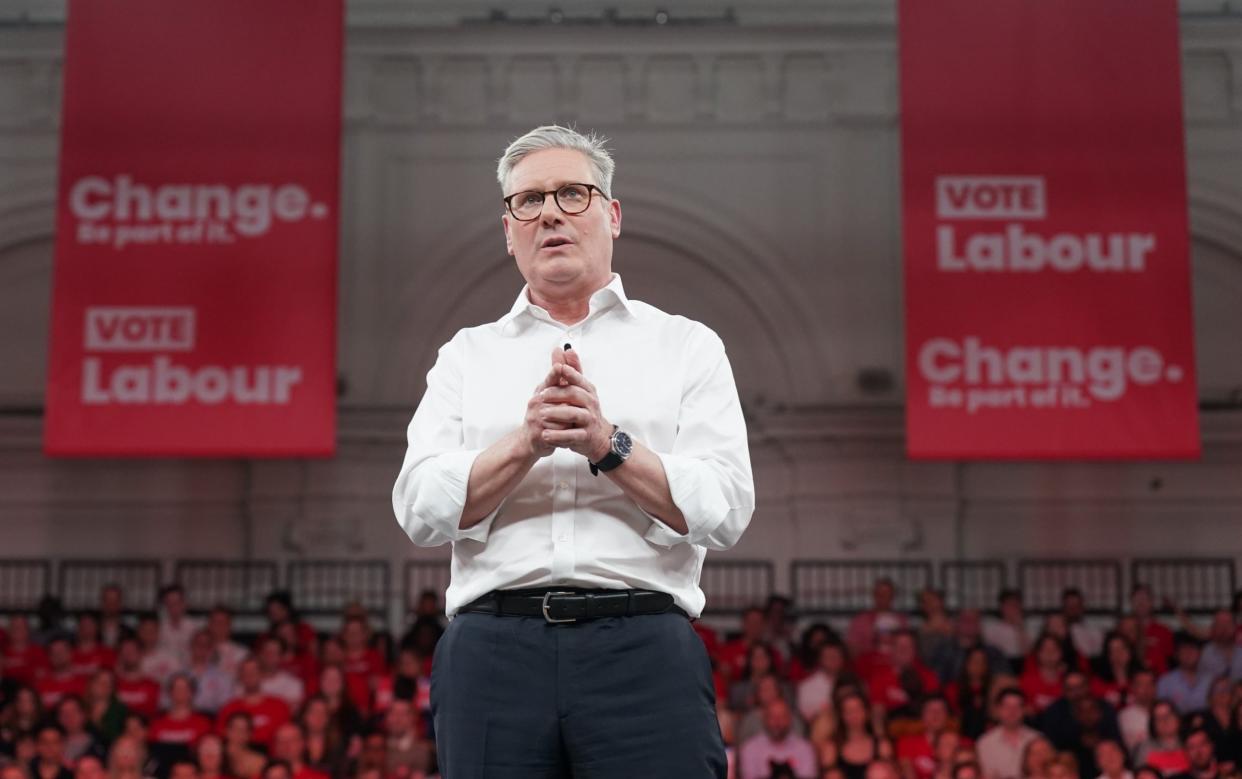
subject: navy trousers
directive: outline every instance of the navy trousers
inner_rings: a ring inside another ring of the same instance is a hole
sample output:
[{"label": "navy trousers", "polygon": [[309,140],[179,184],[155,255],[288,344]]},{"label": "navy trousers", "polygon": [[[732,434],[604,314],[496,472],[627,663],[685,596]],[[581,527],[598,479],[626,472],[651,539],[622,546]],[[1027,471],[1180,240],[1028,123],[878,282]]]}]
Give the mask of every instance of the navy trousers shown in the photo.
[{"label": "navy trousers", "polygon": [[683,615],[672,613],[600,619],[568,624],[549,624],[541,618],[460,613],[450,623],[436,648],[431,684],[431,706],[440,770],[445,779],[610,779],[615,778],[725,779],[726,757],[716,714],[711,668],[702,642]]}]

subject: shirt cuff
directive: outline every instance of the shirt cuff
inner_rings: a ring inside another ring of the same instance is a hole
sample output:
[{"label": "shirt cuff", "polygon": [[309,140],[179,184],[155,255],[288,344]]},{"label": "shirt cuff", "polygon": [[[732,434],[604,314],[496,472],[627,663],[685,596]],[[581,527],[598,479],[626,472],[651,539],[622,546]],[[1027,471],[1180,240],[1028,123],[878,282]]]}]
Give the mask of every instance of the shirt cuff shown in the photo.
[{"label": "shirt cuff", "polygon": [[664,468],[673,502],[682,513],[689,531],[685,534],[677,533],[653,515],[644,511],[653,521],[651,527],[643,534],[646,540],[659,546],[670,547],[682,543],[701,543],[724,522],[731,509],[719,488],[708,464],[698,458],[655,452]]},{"label": "shirt cuff", "polygon": [[416,520],[423,522],[428,528],[454,542],[465,539],[483,542],[487,540],[491,525],[503,502],[479,522],[464,530],[459,527],[466,500],[470,472],[475,460],[483,449],[474,449],[442,453],[424,465],[428,472],[420,475],[423,484],[418,492],[416,500],[409,510]]}]

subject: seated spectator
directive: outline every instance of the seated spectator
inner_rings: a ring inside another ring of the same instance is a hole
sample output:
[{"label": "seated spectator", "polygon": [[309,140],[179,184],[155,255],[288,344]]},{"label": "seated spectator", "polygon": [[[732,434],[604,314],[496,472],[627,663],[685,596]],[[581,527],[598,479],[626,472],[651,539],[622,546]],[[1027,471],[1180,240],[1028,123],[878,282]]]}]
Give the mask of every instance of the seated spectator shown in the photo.
[{"label": "seated spectator", "polygon": [[71,764],[84,755],[90,755],[102,758],[107,751],[100,738],[91,730],[81,699],[75,696],[65,696],[57,705],[55,711],[55,721],[62,731],[63,755],[66,763]]},{"label": "seated spectator", "polygon": [[198,740],[194,751],[200,779],[226,779],[223,742],[220,736],[214,733],[206,733]]},{"label": "seated spectator", "polygon": [[1173,632],[1155,618],[1154,602],[1150,589],[1146,584],[1138,583],[1132,589],[1130,597],[1131,613],[1136,618],[1138,632],[1142,642],[1139,653],[1144,664],[1159,676],[1166,671],[1174,651]]},{"label": "seated spectator", "polygon": [[944,592],[928,588],[919,592],[919,655],[928,658],[942,656],[953,644],[953,639],[956,628],[944,606]]},{"label": "seated spectator", "polygon": [[1098,698],[1088,696],[1075,702],[1073,709],[1073,720],[1078,736],[1071,749],[1063,750],[1074,757],[1078,769],[1085,776],[1095,776],[1100,772],[1095,762],[1095,748],[1101,741],[1119,741],[1119,735],[1111,709],[1106,710],[1107,704]]},{"label": "seated spectator", "polygon": [[319,661],[314,652],[315,642],[308,646],[301,644],[297,625],[292,622],[284,622],[277,626],[274,635],[284,643],[285,650],[281,663],[282,668],[291,674],[302,683],[304,692],[308,694],[316,685],[320,669]]},{"label": "seated spectator", "polygon": [[806,722],[811,722],[821,711],[831,707],[834,686],[845,670],[847,660],[844,646],[837,641],[829,641],[819,647],[812,670],[798,685],[796,694],[798,711]]},{"label": "seated spectator", "polygon": [[1118,723],[1123,743],[1129,755],[1133,755],[1137,746],[1148,738],[1151,709],[1156,699],[1156,682],[1154,673],[1149,670],[1139,670],[1130,678],[1129,703],[1118,713]]},{"label": "seated spectator", "polygon": [[745,672],[751,647],[763,642],[767,627],[764,611],[758,607],[751,607],[742,612],[741,635],[725,642],[719,652],[720,669],[729,683],[745,678]]},{"label": "seated spectator", "polygon": [[1085,618],[1086,614],[1085,601],[1081,591],[1073,586],[1062,591],[1062,614],[1068,629],[1070,638],[1077,652],[1082,658],[1089,660],[1099,655],[1103,647],[1103,636],[1101,630],[1087,622]]},{"label": "seated spectator", "polygon": [[1208,705],[1205,709],[1193,712],[1183,718],[1183,728],[1188,731],[1201,728],[1207,731],[1213,742],[1217,757],[1221,758],[1229,752],[1229,732],[1231,727],[1233,687],[1228,678],[1221,676],[1214,680],[1209,690]]},{"label": "seated spectator", "polygon": [[82,696],[85,691],[85,679],[74,671],[72,661],[72,648],[69,640],[63,637],[55,637],[49,643],[47,648],[49,668],[36,680],[35,685],[42,707],[49,710],[54,708],[66,695]]},{"label": "seated spectator", "polygon": [[[757,687],[761,679],[771,676],[777,677],[778,671],[776,651],[769,645],[761,642],[752,646],[748,653],[742,676],[731,684],[729,690],[729,708],[741,714],[754,707],[757,701]],[[788,701],[792,701],[793,697],[788,685],[780,681],[782,696]]]},{"label": "seated spectator", "polygon": [[0,647],[0,678],[16,680],[20,684],[33,686],[37,679],[48,668],[48,658],[44,648],[33,641],[27,616],[17,614],[9,617],[7,640]]},{"label": "seated spectator", "polygon": [[[1080,721],[1080,716],[1085,714],[1093,717],[1097,714],[1100,722],[1092,721],[1091,727],[1101,727],[1106,738],[1119,739],[1114,714],[1110,707],[1107,711],[1099,707],[1090,711],[1080,707],[1081,703],[1088,700],[1099,700],[1092,697],[1090,684],[1085,674],[1073,670],[1064,676],[1063,695],[1041,712],[1036,719],[1037,728],[1046,734],[1059,751],[1072,751],[1078,748],[1084,738],[1084,723]],[[1079,761],[1089,775],[1095,776],[1090,766],[1079,755]]]},{"label": "seated spectator", "polygon": [[1180,715],[1206,707],[1208,694],[1212,679],[1200,671],[1201,645],[1199,639],[1186,632],[1179,632],[1175,638],[1177,666],[1160,677],[1157,686],[1157,696],[1172,702]]},{"label": "seated spectator", "polygon": [[815,623],[810,625],[803,631],[797,651],[788,663],[788,680],[795,686],[815,671],[817,665],[819,648],[828,643],[840,643],[840,639],[832,628],[824,623]]},{"label": "seated spectator", "polygon": [[32,736],[43,718],[43,711],[37,694],[33,688],[24,684],[19,684],[14,690],[9,700],[0,711],[0,754],[15,755],[17,741],[22,735]]},{"label": "seated spectator", "polygon": [[123,638],[118,647],[115,680],[116,696],[128,711],[135,712],[147,718],[152,718],[159,711],[161,694],[159,682],[143,673],[141,649],[137,638]]},{"label": "seated spectator", "polygon": [[853,656],[859,657],[871,651],[877,644],[877,634],[887,634],[908,628],[908,621],[905,615],[892,610],[896,594],[896,586],[891,579],[884,577],[876,581],[873,588],[873,604],[872,608],[857,615],[850,621],[847,631],[846,640],[847,647]]},{"label": "seated spectator", "polygon": [[935,768],[931,779],[951,779],[953,767],[959,760],[959,755],[965,753],[969,755],[969,759],[974,760],[973,750],[966,745],[966,741],[957,731],[950,729],[944,729],[938,733],[933,743],[933,756]]},{"label": "seated spectator", "polygon": [[1020,681],[1020,687],[1035,712],[1039,713],[1062,696],[1063,688],[1063,681],[1066,671],[1062,641],[1053,635],[1045,633],[1036,640],[1033,651],[1034,663],[1028,666]]},{"label": "seated spectator", "polygon": [[393,702],[384,718],[384,727],[387,738],[386,743],[386,759],[387,775],[408,775],[431,770],[433,745],[424,738],[413,708],[409,702],[399,700]]},{"label": "seated spectator", "polygon": [[1200,662],[1200,669],[1203,674],[1213,679],[1224,675],[1234,681],[1242,680],[1242,647],[1237,642],[1237,627],[1231,612],[1221,609],[1214,614],[1208,635],[1208,640],[1202,651]]},{"label": "seated spectator", "polygon": [[430,680],[422,674],[423,665],[416,651],[411,647],[402,647],[399,651],[396,665],[392,672],[377,680],[374,698],[374,707],[377,712],[385,712],[393,700],[406,700],[414,705],[417,716],[421,719],[424,713],[429,711],[430,699]]},{"label": "seated spectator", "polygon": [[[29,774],[32,779],[72,779],[72,774],[68,767],[64,752],[64,735],[60,726],[52,723],[45,723],[37,729],[35,738],[36,754],[29,764]],[[67,653],[68,641],[65,641]]]},{"label": "seated spectator", "polygon": [[[1039,635],[1047,634],[1053,636],[1061,643],[1062,657],[1066,669],[1073,668],[1084,671],[1088,668],[1088,659],[1080,654],[1071,636],[1069,626],[1062,613],[1058,612],[1047,615]],[[1024,673],[1035,664],[1035,649],[1028,656],[1024,664]]]},{"label": "seated spectator", "polygon": [[121,736],[111,747],[108,757],[108,769],[109,779],[150,779],[151,775],[147,769],[147,759],[145,743],[139,739],[129,736]]},{"label": "seated spectator", "polygon": [[256,776],[263,770],[266,760],[264,755],[252,748],[253,725],[251,717],[247,712],[239,710],[225,717],[223,737],[224,772],[226,776],[243,778]]},{"label": "seated spectator", "polygon": [[74,767],[73,779],[106,779],[107,776],[105,772],[103,763],[101,759],[94,755],[85,755],[78,759]]},{"label": "seated spectator", "polygon": [[1134,779],[1133,774],[1128,770],[1126,753],[1121,744],[1113,740],[1104,740],[1095,745],[1095,762],[1099,770],[1098,779]]},{"label": "seated spectator", "polygon": [[300,618],[294,607],[292,595],[288,590],[273,590],[265,600],[265,612],[268,622],[267,634],[273,635],[277,634],[280,626],[285,623],[289,623],[294,626],[297,636],[296,647],[308,647],[313,646],[317,639],[314,629]]},{"label": "seated spectator", "polygon": [[252,727],[251,740],[265,747],[270,743],[277,727],[290,719],[290,709],[282,699],[263,693],[261,689],[262,679],[258,661],[253,658],[247,658],[241,665],[239,672],[239,694],[222,708],[218,715],[218,723],[222,729],[234,712],[244,712],[249,715]]},{"label": "seated spectator", "polygon": [[1074,755],[1068,752],[1059,752],[1047,766],[1047,779],[1078,779],[1086,774],[1080,774],[1079,766]]},{"label": "seated spectator", "polygon": [[288,764],[292,779],[327,779],[327,775],[311,768],[305,763],[305,739],[303,731],[299,725],[293,722],[287,722],[280,725],[276,731],[273,739],[271,752],[274,759]]},{"label": "seated spectator", "polygon": [[1222,775],[1214,750],[1213,742],[1210,735],[1202,728],[1190,730],[1185,736],[1184,747],[1188,768],[1183,772],[1177,775],[1178,779],[1216,779]]},{"label": "seated spectator", "polygon": [[214,663],[228,678],[235,678],[240,664],[250,654],[246,648],[232,639],[232,616],[230,611],[222,606],[215,606],[208,615],[207,631],[211,639]]},{"label": "seated spectator", "polygon": [[1183,750],[1180,735],[1180,718],[1174,705],[1169,701],[1161,699],[1156,701],[1152,708],[1148,740],[1140,744],[1135,754],[1135,763],[1139,765],[1150,765],[1161,771],[1165,777],[1185,772],[1189,767],[1189,763]]},{"label": "seated spectator", "polygon": [[974,609],[962,609],[953,623],[953,632],[949,641],[941,644],[936,654],[924,654],[929,664],[942,682],[950,681],[959,675],[966,656],[970,651],[978,647],[983,647],[987,657],[990,670],[994,674],[1005,674],[1010,672],[1010,665],[1002,652],[983,643],[981,619],[979,612]]},{"label": "seated spectator", "polygon": [[334,726],[326,699],[319,694],[308,699],[303,706],[298,718],[304,734],[306,764],[315,771],[332,776],[337,776],[344,771],[351,746],[356,742],[358,736],[348,736],[342,732],[340,728]]},{"label": "seated spectator", "polygon": [[321,671],[318,694],[324,698],[328,706],[332,727],[339,729],[345,739],[362,734],[364,726],[364,717],[354,704],[352,699],[347,693],[345,676],[340,667],[333,665],[325,665]]},{"label": "seated spectator", "polygon": [[994,684],[994,680],[986,651],[979,646],[967,653],[962,663],[961,671],[956,680],[950,683],[946,689],[946,697],[959,719],[961,734],[972,740],[977,740],[987,728],[990,718],[991,702],[990,698]]},{"label": "seated spectator", "polygon": [[158,649],[176,660],[178,670],[184,669],[189,657],[189,646],[194,634],[203,628],[202,620],[188,616],[187,603],[183,587],[179,584],[173,583],[163,587],[159,593],[160,609],[158,628]]},{"label": "seated spectator", "polygon": [[940,735],[949,728],[950,714],[947,701],[941,695],[932,695],[923,699],[920,706],[920,718],[921,732],[903,737],[897,741],[896,756],[904,779],[931,779],[936,771],[937,763],[935,745]]},{"label": "seated spectator", "polygon": [[98,617],[90,612],[83,612],[78,616],[72,652],[72,661],[74,672],[86,679],[102,668],[112,669],[115,664],[116,656],[114,650],[100,642]]},{"label": "seated spectator", "polygon": [[189,759],[192,748],[200,738],[213,730],[212,721],[206,716],[192,709],[196,694],[194,678],[184,673],[172,676],[168,684],[169,708],[164,714],[151,722],[148,737],[151,743],[162,748],[161,762],[171,765],[171,758]]},{"label": "seated spectator", "polygon": [[283,663],[286,647],[284,641],[275,635],[266,635],[259,639],[256,649],[256,656],[261,676],[260,689],[264,694],[280,698],[293,709],[300,705],[305,695],[302,681],[284,668]]},{"label": "seated spectator", "polygon": [[113,650],[117,648],[122,638],[135,635],[132,629],[126,622],[124,616],[124,601],[123,592],[120,586],[114,583],[109,583],[102,587],[100,593],[99,624],[100,641]]},{"label": "seated spectator", "polygon": [[[741,743],[762,731],[767,704],[776,699],[781,699],[789,703],[785,689],[775,675],[769,674],[760,678],[755,687],[754,699],[745,710],[739,712],[740,717],[735,728],[735,743]],[[794,715],[792,719],[792,730],[796,735],[806,736],[805,726],[801,719]]]},{"label": "seated spectator", "polygon": [[140,657],[138,668],[142,676],[154,680],[158,687],[163,688],[170,676],[182,669],[182,658],[167,651],[160,643],[160,622],[154,614],[145,614],[139,617],[137,632],[138,641],[140,648]]},{"label": "seated spectator", "polygon": [[844,771],[846,779],[862,779],[867,765],[875,759],[892,759],[894,755],[891,743],[875,731],[867,701],[859,691],[848,689],[838,691],[835,708],[837,725],[832,739],[820,752],[822,768],[835,767]]},{"label": "seated spectator", "polygon": [[995,709],[996,726],[985,732],[978,742],[976,749],[985,779],[1018,779],[1021,771],[1021,761],[1026,745],[1040,735],[1024,724],[1024,710],[1026,699],[1022,691],[1010,688],[998,693]]},{"label": "seated spectator", "polygon": [[792,669],[791,665],[795,658],[794,619],[790,616],[789,609],[791,602],[788,597],[774,593],[769,595],[764,609],[765,625],[764,640],[772,646],[778,655],[778,663],[786,673],[787,679]]},{"label": "seated spectator", "polygon": [[1002,653],[1009,663],[1010,667],[1008,673],[1019,674],[1023,671],[1023,662],[1030,648],[1030,638],[1026,626],[1026,618],[1023,608],[1021,591],[1017,589],[1006,589],[1001,591],[998,597],[999,618],[985,620],[982,629],[982,636],[985,643]]},{"label": "seated spectator", "polygon": [[378,731],[370,731],[362,738],[362,746],[352,766],[346,775],[360,779],[370,777],[374,779],[382,779],[386,776],[387,744],[385,733]]},{"label": "seated spectator", "polygon": [[387,674],[387,663],[379,652],[369,646],[370,634],[364,619],[360,617],[354,616],[345,619],[341,633],[341,639],[344,650],[342,669],[345,673],[347,685],[358,709],[369,713],[371,704],[371,695],[375,679]]},{"label": "seated spectator", "polygon": [[1091,683],[1092,695],[1105,700],[1112,708],[1120,707],[1126,699],[1131,678],[1140,670],[1141,666],[1131,643],[1118,632],[1111,632],[1105,637],[1104,652],[1091,665],[1092,678]]},{"label": "seated spectator", "polygon": [[935,674],[922,662],[917,653],[917,640],[913,631],[901,630],[893,634],[890,659],[888,663],[874,665],[867,679],[869,696],[872,701],[885,707],[890,713],[899,713],[909,716],[914,714],[912,707],[922,697],[939,691],[939,681]]},{"label": "seated spectator", "polygon": [[210,633],[207,629],[202,629],[195,634],[191,641],[189,662],[185,672],[194,680],[195,694],[192,707],[201,712],[213,715],[233,696],[234,678],[225,673],[214,661],[213,642]]},{"label": "seated spectator", "polygon": [[792,713],[787,703],[779,698],[768,703],[764,711],[764,732],[754,736],[742,744],[739,757],[740,779],[770,779],[781,766],[785,766],[787,776],[790,772],[799,779],[814,779],[817,770],[815,755],[809,741],[792,733]]},{"label": "seated spectator", "polygon": [[1026,779],[1047,779],[1049,772],[1049,767],[1058,754],[1050,741],[1041,735],[1029,741],[1022,753],[1021,762],[1021,778]]},{"label": "seated spectator", "polygon": [[116,695],[116,677],[112,670],[102,669],[94,673],[88,682],[83,699],[86,716],[90,726],[99,736],[105,744],[111,744],[122,732],[127,709]]}]

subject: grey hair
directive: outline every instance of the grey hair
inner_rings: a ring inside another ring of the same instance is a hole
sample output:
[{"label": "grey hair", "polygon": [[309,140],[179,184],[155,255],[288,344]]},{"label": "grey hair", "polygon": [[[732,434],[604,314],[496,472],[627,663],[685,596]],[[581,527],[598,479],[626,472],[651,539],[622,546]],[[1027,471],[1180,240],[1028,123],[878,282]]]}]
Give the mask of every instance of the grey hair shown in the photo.
[{"label": "grey hair", "polygon": [[613,176],[615,169],[615,163],[605,145],[609,139],[591,132],[585,135],[572,128],[555,125],[544,125],[530,131],[511,142],[498,162],[497,177],[503,194],[514,167],[528,154],[547,149],[568,149],[581,152],[586,156],[596,177],[596,183],[607,197],[611,198]]}]

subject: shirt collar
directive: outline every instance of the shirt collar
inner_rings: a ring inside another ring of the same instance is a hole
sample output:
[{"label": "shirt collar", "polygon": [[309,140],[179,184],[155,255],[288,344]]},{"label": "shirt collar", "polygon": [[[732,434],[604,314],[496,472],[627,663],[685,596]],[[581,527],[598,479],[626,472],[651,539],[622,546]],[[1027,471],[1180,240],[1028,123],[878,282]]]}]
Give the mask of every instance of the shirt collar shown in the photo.
[{"label": "shirt collar", "polygon": [[[613,307],[619,305],[623,314],[631,318],[637,318],[637,313],[633,304],[626,296],[620,274],[613,273],[609,283],[592,294],[589,303],[588,319]],[[522,319],[531,318],[546,321],[553,321],[547,311],[531,302],[529,296],[529,283],[522,289],[508,313],[499,320],[503,333],[507,335],[515,333]]]}]

